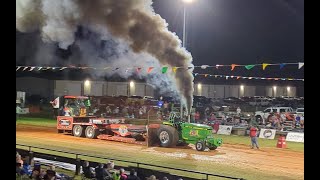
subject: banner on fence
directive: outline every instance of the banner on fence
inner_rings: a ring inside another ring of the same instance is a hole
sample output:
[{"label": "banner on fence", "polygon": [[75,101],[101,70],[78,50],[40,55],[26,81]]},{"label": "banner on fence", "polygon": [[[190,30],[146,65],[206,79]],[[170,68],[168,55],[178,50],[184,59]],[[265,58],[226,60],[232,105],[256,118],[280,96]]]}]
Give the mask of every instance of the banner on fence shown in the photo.
[{"label": "banner on fence", "polygon": [[230,135],[232,130],[232,126],[220,125],[219,124],[219,129],[217,133],[218,134]]},{"label": "banner on fence", "polygon": [[29,112],[29,108],[21,108],[20,113],[21,114],[28,114]]},{"label": "banner on fence", "polygon": [[259,138],[269,139],[273,139],[275,138],[276,130],[272,129],[261,129],[261,131],[259,135]]},{"label": "banner on fence", "polygon": [[289,132],[286,137],[286,141],[296,142],[300,142],[304,143],[304,133],[290,132]]}]

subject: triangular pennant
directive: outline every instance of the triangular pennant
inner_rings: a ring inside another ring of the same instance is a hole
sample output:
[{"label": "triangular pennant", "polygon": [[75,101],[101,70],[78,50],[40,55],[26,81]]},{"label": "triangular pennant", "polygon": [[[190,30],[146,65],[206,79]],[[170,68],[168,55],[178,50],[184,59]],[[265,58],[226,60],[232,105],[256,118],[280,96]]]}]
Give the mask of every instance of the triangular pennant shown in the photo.
[{"label": "triangular pennant", "polygon": [[248,70],[252,69],[252,68],[256,66],[254,65],[247,65],[244,67]]},{"label": "triangular pennant", "polygon": [[29,71],[33,71],[31,70],[35,69],[35,67],[31,67]]},{"label": "triangular pennant", "polygon": [[201,69],[206,69],[209,65],[203,65],[202,64]]},{"label": "triangular pennant", "polygon": [[232,64],[231,66],[231,70],[232,72],[237,65],[236,64]]},{"label": "triangular pennant", "polygon": [[24,71],[29,67],[24,67],[23,70]]},{"label": "triangular pennant", "polygon": [[147,71],[147,73],[150,73],[154,67],[149,67]]},{"label": "triangular pennant", "polygon": [[172,72],[176,73],[177,67],[172,67]]},{"label": "triangular pennant", "polygon": [[209,75],[207,74],[203,75],[206,77]]},{"label": "triangular pennant", "polygon": [[282,63],[280,65],[280,69],[282,69],[285,65],[286,64]]},{"label": "triangular pennant", "polygon": [[262,69],[265,70],[265,68],[270,64],[264,63],[262,65]]},{"label": "triangular pennant", "polygon": [[164,67],[163,66],[162,71],[163,74],[167,72],[168,68],[169,67]]},{"label": "triangular pennant", "polygon": [[138,67],[137,69],[137,73],[140,73],[141,71],[141,67]]},{"label": "triangular pennant", "polygon": [[67,68],[68,67],[64,67],[60,68],[60,70],[61,71]]},{"label": "triangular pennant", "polygon": [[304,63],[303,62],[299,62],[298,69],[302,68],[304,65]]},{"label": "triangular pennant", "polygon": [[18,66],[16,69],[17,72],[21,67],[22,66]]}]

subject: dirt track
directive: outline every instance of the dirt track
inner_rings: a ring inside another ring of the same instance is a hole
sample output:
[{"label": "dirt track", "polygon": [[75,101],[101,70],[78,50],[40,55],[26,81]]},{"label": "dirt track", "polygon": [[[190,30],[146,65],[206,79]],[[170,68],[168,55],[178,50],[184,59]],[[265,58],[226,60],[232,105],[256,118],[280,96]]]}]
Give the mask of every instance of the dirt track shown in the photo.
[{"label": "dirt track", "polygon": [[[157,147],[147,148],[143,146],[123,143],[106,141],[95,139],[77,138],[69,135],[57,134],[55,128],[39,127],[22,125],[18,125],[16,131],[16,137],[17,143],[33,145],[47,147],[51,147],[57,149],[61,148],[73,150],[85,150],[83,149],[89,147],[93,153],[103,150],[107,153],[108,156],[115,155],[120,158],[132,157],[130,153],[135,152],[139,152],[139,156],[137,155],[137,160],[141,157],[147,156],[162,157],[170,159],[178,159],[195,162],[196,165],[201,163],[202,166],[207,166],[207,169],[212,164],[218,164],[222,166],[231,166],[237,168],[260,171],[267,174],[280,176],[285,178],[275,178],[278,179],[303,179],[304,171],[304,153],[282,149],[272,148],[264,148],[261,150],[253,150],[248,147],[243,145],[225,144],[217,150],[208,152],[199,152],[194,150],[194,147],[174,148],[165,148]],[[157,162],[156,158],[151,162]]]}]

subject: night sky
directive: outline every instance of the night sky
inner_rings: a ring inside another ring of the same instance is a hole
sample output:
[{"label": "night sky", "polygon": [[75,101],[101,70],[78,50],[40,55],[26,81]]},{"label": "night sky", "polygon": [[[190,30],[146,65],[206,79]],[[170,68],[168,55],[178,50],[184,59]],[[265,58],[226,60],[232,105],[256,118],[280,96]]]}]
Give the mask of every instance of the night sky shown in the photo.
[{"label": "night sky", "polygon": [[[253,0],[195,0],[195,2],[187,5],[187,49],[192,53],[195,65],[210,64],[245,64],[267,62],[304,62],[304,0],[269,0],[265,1]],[[180,0],[155,0],[154,5],[155,11],[161,15],[169,24],[169,29],[177,33],[182,40],[183,5]]]},{"label": "night sky", "polygon": [[[238,0],[195,0],[194,3],[187,5],[187,37],[186,46],[193,56],[193,62],[195,65],[236,64],[269,63],[300,62],[304,62],[304,0]],[[182,40],[183,5],[180,0],[154,0],[153,6],[156,13],[160,14],[169,23],[169,30],[175,32]],[[214,70],[213,74],[252,76],[259,75],[259,76],[276,77],[275,74],[281,77],[304,78],[304,68],[298,70],[296,66],[289,66],[280,71],[278,67],[268,67],[268,71],[262,71],[261,67],[256,67],[249,71],[242,68],[236,68],[236,70],[231,72],[229,67],[226,69]],[[16,58],[16,64],[23,65],[29,59]],[[17,33],[16,38],[16,42],[28,35]],[[27,45],[23,52],[27,52],[29,47]]]}]

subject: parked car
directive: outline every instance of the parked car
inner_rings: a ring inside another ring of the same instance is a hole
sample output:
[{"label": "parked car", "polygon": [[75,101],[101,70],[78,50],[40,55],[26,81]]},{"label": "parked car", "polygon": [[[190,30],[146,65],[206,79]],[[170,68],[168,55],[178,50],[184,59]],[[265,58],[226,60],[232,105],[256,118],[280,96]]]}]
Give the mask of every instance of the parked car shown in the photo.
[{"label": "parked car", "polygon": [[256,111],[255,113],[256,121],[261,124],[265,124],[267,120],[271,114],[272,113],[292,113],[294,112],[292,108],[290,107],[270,107],[268,108],[267,108],[263,111]]},{"label": "parked car", "polygon": [[297,114],[304,116],[304,108],[297,108],[295,112],[296,115],[299,115]]},{"label": "parked car", "polygon": [[229,97],[222,100],[226,103],[239,104],[240,104],[244,102],[244,101],[238,98],[234,97]]},{"label": "parked car", "polygon": [[262,98],[258,99],[255,99],[249,102],[249,105],[254,106],[269,106],[270,105],[270,101],[266,99]]}]

